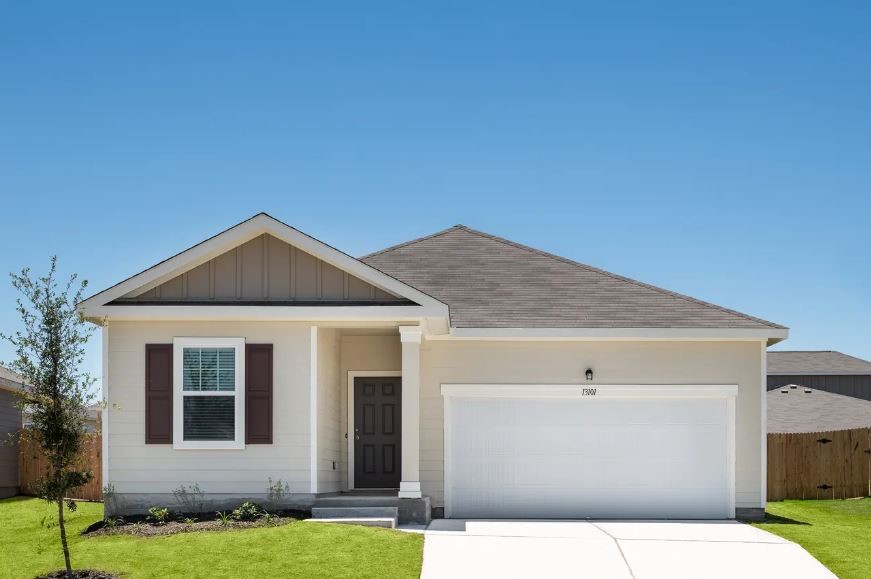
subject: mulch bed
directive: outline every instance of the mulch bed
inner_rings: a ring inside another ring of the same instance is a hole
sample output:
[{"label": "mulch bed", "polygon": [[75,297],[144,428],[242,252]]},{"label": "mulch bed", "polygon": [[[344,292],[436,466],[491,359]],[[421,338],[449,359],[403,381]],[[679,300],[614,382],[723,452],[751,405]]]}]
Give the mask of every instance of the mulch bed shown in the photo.
[{"label": "mulch bed", "polygon": [[145,517],[128,517],[113,525],[107,525],[105,521],[99,521],[84,530],[82,534],[88,536],[129,535],[144,537],[164,536],[190,532],[209,531],[222,531],[238,529],[278,526],[302,519],[311,517],[309,513],[301,511],[282,511],[273,514],[268,518],[262,517],[252,521],[231,521],[226,524],[217,519],[213,513],[205,513],[197,515],[184,515],[171,521],[161,524],[154,523]]},{"label": "mulch bed", "polygon": [[[102,571],[90,569],[82,569],[78,570],[73,570],[72,576],[77,579],[117,579],[117,575]],[[66,570],[58,570],[47,574],[37,576],[35,579],[66,579]]]}]

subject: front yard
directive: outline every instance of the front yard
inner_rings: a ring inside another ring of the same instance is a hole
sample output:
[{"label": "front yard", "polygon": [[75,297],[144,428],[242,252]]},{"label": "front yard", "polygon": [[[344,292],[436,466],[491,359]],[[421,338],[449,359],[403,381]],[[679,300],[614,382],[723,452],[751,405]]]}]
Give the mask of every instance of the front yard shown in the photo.
[{"label": "front yard", "polygon": [[[389,577],[402,578],[419,577],[422,560],[423,536],[389,530],[298,521],[279,526],[237,530],[194,532],[161,537],[144,538],[126,535],[84,537],[79,532],[102,517],[102,504],[79,503],[77,512],[68,515],[68,529],[74,568],[96,568],[132,578],[197,577]],[[37,499],[17,497],[0,501],[0,578],[28,578],[63,566],[54,508]]]},{"label": "front yard", "polygon": [[753,525],[798,543],[842,579],[866,579],[871,576],[871,498],[848,500],[791,500],[769,503],[766,510],[767,520]]}]

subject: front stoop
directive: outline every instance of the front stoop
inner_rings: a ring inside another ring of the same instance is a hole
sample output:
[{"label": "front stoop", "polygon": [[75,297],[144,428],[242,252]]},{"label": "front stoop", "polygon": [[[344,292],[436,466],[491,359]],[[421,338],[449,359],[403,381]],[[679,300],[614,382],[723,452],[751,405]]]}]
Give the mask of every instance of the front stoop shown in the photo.
[{"label": "front stoop", "polygon": [[312,508],[312,517],[317,520],[328,522],[336,522],[351,523],[358,520],[360,524],[370,524],[374,520],[380,521],[377,526],[383,526],[382,522],[386,520],[394,521],[392,527],[411,524],[418,525],[427,525],[431,519],[431,504],[429,496],[418,499],[401,499],[394,495],[348,493],[318,498]]}]

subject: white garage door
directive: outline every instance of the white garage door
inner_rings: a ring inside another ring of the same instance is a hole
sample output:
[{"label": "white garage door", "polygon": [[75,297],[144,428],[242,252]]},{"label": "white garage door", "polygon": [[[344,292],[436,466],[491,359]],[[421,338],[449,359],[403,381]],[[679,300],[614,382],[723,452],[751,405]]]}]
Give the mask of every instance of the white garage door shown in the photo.
[{"label": "white garage door", "polygon": [[599,387],[586,390],[573,386],[541,387],[445,385],[446,431],[446,516],[462,518],[726,518],[734,516],[733,461],[734,387]]}]

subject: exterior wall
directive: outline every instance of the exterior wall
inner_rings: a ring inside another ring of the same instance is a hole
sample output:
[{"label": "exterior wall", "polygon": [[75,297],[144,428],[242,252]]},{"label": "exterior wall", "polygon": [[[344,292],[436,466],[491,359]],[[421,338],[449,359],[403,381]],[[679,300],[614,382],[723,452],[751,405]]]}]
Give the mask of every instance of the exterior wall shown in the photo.
[{"label": "exterior wall", "polygon": [[16,434],[22,428],[22,413],[16,405],[15,395],[11,392],[4,390],[0,390],[0,498],[4,498],[17,495],[19,491],[19,449],[16,438],[16,444],[7,444],[10,435]]},{"label": "exterior wall", "polygon": [[871,375],[768,375],[767,380],[767,390],[773,390],[783,386],[793,384],[871,401]]},{"label": "exterior wall", "polygon": [[340,464],[341,458],[341,445],[344,440],[343,431],[340,436],[339,349],[340,343],[337,329],[318,328],[318,392],[317,396],[318,416],[317,422],[318,438],[318,483],[317,487],[318,493],[334,493],[342,490]]},{"label": "exterior wall", "polygon": [[[253,323],[231,322],[112,322],[108,336],[108,396],[107,429],[109,433],[107,482],[115,488],[117,512],[140,512],[154,505],[174,505],[172,490],[180,485],[199,484],[212,504],[231,503],[246,498],[261,500],[265,497],[268,477],[288,481],[292,494],[288,504],[310,504],[311,440],[310,405],[311,337],[310,326],[271,322]],[[145,343],[171,343],[176,336],[215,337],[244,337],[248,342],[274,344],[273,445],[248,445],[242,450],[174,450],[172,445],[145,445],[144,405]]]},{"label": "exterior wall", "polygon": [[348,440],[346,436],[348,432],[348,371],[401,371],[401,345],[398,335],[377,335],[373,336],[357,335],[342,336],[341,342],[340,369],[339,373],[340,383],[340,435],[342,443],[340,447],[340,479],[342,483],[342,490],[348,490]]},{"label": "exterior wall", "polygon": [[401,299],[378,288],[272,236],[265,234],[214,258],[137,296],[128,294],[121,300],[132,301],[206,301],[210,300],[273,301],[300,301],[313,300],[395,302]]},{"label": "exterior wall", "polygon": [[576,383],[583,382],[586,367],[595,370],[594,384],[737,384],[736,421],[736,508],[759,508],[762,504],[762,432],[761,409],[762,385],[762,345],[759,341],[737,342],[585,342],[558,342],[460,341],[438,340],[424,342],[421,351],[421,412],[420,475],[423,494],[432,497],[433,508],[444,507],[443,440],[443,400],[440,389],[442,383]]}]

